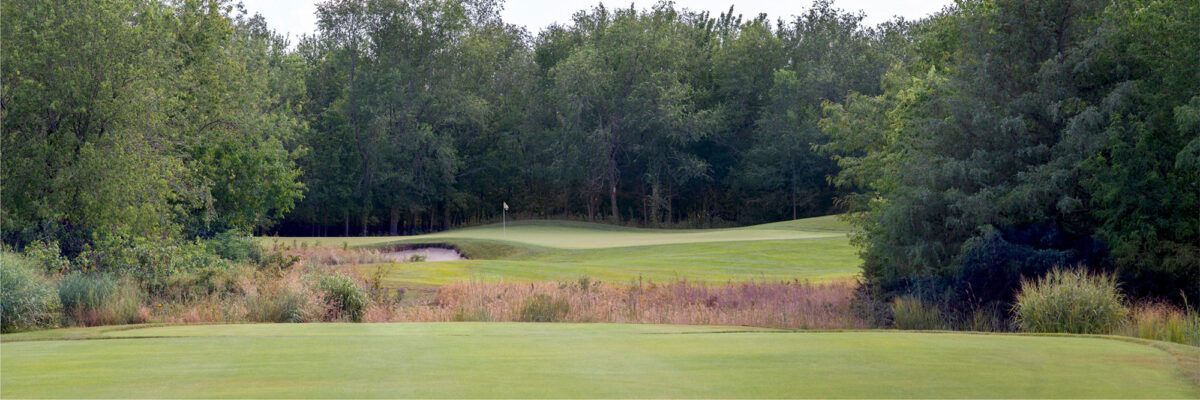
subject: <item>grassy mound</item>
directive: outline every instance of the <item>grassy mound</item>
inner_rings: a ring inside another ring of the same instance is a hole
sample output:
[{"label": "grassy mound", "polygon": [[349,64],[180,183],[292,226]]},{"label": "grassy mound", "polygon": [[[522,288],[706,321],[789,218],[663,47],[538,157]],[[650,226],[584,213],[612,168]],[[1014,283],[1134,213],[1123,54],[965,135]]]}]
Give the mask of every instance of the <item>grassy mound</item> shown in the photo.
[{"label": "grassy mound", "polygon": [[268,243],[324,245],[347,245],[382,249],[425,244],[452,245],[471,260],[462,261],[397,264],[389,267],[385,280],[392,286],[421,285],[439,285],[469,279],[535,281],[576,279],[582,276],[608,281],[654,280],[659,281],[687,280],[712,283],[757,280],[801,280],[822,281],[851,279],[859,274],[861,262],[846,236],[850,229],[834,215],[739,228],[692,230],[643,229],[570,221],[522,221],[510,223],[506,230],[498,224],[409,237],[333,238],[264,238]]}]

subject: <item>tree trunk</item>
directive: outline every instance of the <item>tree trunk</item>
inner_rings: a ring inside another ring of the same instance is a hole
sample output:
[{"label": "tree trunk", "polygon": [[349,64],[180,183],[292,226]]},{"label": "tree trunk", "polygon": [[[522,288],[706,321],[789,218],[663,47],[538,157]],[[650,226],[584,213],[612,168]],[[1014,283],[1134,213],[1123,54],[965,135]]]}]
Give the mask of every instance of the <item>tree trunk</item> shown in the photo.
[{"label": "tree trunk", "polygon": [[610,199],[612,216],[614,220],[619,220],[618,212],[617,199],[617,189],[615,179],[614,179],[611,186],[610,195]]},{"label": "tree trunk", "polygon": [[362,236],[368,236],[368,232],[369,212],[364,209],[362,217]]},{"label": "tree trunk", "polygon": [[350,235],[350,217],[348,211],[344,216],[344,237],[349,237]]},{"label": "tree trunk", "polygon": [[791,195],[792,215],[792,219],[795,220],[797,219],[797,213],[796,196],[794,188],[793,189]]},{"label": "tree trunk", "polygon": [[399,227],[399,218],[400,211],[398,207],[392,209],[390,216],[390,227],[389,231],[392,236],[398,235]]}]

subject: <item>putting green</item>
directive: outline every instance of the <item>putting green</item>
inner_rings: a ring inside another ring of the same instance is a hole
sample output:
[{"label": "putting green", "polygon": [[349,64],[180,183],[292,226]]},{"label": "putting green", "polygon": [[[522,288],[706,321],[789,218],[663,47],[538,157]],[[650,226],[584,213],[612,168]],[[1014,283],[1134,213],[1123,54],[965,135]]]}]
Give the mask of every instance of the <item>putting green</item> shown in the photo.
[{"label": "putting green", "polygon": [[[0,336],[1,398],[44,397],[263,397],[582,398],[635,398],[954,397],[1187,398],[1200,396],[1200,389],[1189,382],[1172,356],[1151,346],[1098,338],[894,332],[780,332],[726,327],[589,324],[417,323],[409,324],[284,324],[141,327],[132,329],[94,328],[38,332]],[[100,340],[59,340],[67,337]]]}]

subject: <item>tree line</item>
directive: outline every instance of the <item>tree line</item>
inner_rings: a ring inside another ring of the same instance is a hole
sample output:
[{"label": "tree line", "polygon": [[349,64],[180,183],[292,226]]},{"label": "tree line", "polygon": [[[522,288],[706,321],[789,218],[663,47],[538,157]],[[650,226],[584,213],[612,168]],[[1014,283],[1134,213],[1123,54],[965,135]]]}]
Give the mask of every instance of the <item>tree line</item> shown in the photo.
[{"label": "tree line", "polygon": [[863,26],[861,16],[819,1],[803,15],[771,21],[765,14],[745,20],[732,9],[717,16],[678,9],[669,2],[645,10],[598,7],[578,12],[567,25],[554,25],[534,35],[499,18],[500,4],[492,1],[430,1],[356,0],[323,2],[318,8],[319,31],[299,41],[297,53],[306,61],[304,115],[309,129],[300,142],[307,151],[299,160],[307,193],[284,222],[284,231],[317,235],[391,234],[437,229],[499,217],[501,201],[508,201],[514,212],[541,217],[575,218],[650,225],[747,223],[832,213],[836,189],[825,178],[837,168],[829,158],[815,153],[810,145],[823,140],[817,124],[822,101],[840,101],[849,91],[879,94],[879,80],[894,58],[890,52],[908,24],[900,21],[880,28]]}]

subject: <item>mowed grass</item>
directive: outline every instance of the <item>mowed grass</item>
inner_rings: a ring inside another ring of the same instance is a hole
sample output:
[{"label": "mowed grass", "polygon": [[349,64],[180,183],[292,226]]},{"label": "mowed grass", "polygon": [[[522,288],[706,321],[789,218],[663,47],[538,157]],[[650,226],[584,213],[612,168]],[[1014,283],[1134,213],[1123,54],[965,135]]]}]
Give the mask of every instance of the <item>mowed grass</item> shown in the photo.
[{"label": "mowed grass", "polygon": [[[710,283],[755,280],[808,280],[814,282],[851,279],[860,273],[860,261],[848,238],[849,228],[836,215],[739,228],[699,230],[640,229],[597,224],[559,221],[525,221],[511,223],[506,230],[498,224],[409,237],[345,238],[265,238],[266,243],[337,245],[343,242],[350,246],[385,248],[404,245],[443,244],[459,247],[470,259],[465,261],[389,264],[384,279],[390,285],[438,285],[470,279],[535,281],[576,279],[582,276],[608,281],[650,280],[655,281],[687,280]],[[363,272],[372,272],[378,266],[362,266]]]},{"label": "mowed grass", "polygon": [[[851,279],[860,272],[860,263],[855,249],[849,246],[846,238],[823,238],[818,239],[716,242],[574,250],[537,248],[509,249],[508,254],[496,259],[476,259],[460,261],[403,263],[386,265],[385,281],[392,285],[439,285],[461,280],[512,280],[525,281],[572,280],[585,276],[595,280],[614,282],[625,282],[637,280],[659,282],[681,280],[709,283],[761,280],[777,281],[798,279],[816,282]],[[451,240],[442,242],[470,249],[475,243]],[[369,265],[358,267],[368,277],[378,266]]]},{"label": "mowed grass", "polygon": [[468,239],[489,240],[561,249],[585,249],[708,242],[802,239],[845,237],[850,228],[835,215],[738,228],[718,229],[643,229],[593,223],[549,220],[541,221],[516,221],[508,223],[505,229],[500,223],[423,235],[403,236],[333,237],[262,237],[262,243],[269,245],[275,242],[288,245],[297,245],[305,243],[311,246],[345,246],[355,247],[402,242],[435,242],[447,239]]},{"label": "mowed grass", "polygon": [[[1186,379],[1173,356],[1151,346],[1099,338],[895,332],[785,332],[723,327],[589,324],[444,323],[401,324],[300,324],[165,326],[128,329],[90,328],[2,336],[0,398],[65,397],[75,398],[286,397],[358,398],[373,397],[470,398],[777,398],[820,397],[891,398],[903,397],[974,398],[1189,398],[1200,396],[1200,390]],[[99,340],[52,340],[57,337],[93,338]]]}]

